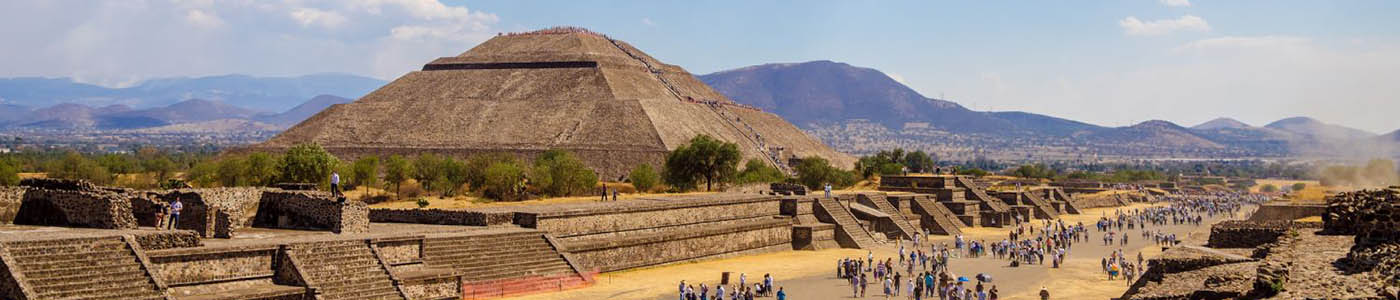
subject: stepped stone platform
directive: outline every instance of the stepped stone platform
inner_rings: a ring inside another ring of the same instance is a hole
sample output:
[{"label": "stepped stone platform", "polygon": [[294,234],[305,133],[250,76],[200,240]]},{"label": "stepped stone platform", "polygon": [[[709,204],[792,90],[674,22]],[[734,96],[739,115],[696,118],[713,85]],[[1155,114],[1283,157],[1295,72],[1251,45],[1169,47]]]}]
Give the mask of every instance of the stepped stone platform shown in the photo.
[{"label": "stepped stone platform", "polygon": [[967,226],[976,226],[999,227],[1010,225],[1013,221],[1013,212],[1012,207],[1001,200],[988,194],[982,187],[966,176],[956,175],[919,175],[915,176],[882,176],[879,190],[893,192],[906,192],[936,195],[937,201],[945,204]]}]

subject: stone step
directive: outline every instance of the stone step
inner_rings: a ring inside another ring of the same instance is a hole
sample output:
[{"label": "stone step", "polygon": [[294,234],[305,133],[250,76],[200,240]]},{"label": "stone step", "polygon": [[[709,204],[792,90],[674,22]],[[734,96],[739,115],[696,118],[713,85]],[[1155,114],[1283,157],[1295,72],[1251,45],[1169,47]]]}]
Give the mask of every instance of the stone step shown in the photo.
[{"label": "stone step", "polygon": [[291,249],[291,252],[303,255],[312,255],[330,253],[343,252],[361,249],[368,250],[369,247],[367,243],[361,242],[350,244],[337,244],[315,245],[303,245],[300,247]]},{"label": "stone step", "polygon": [[105,236],[103,237],[69,238],[63,239],[31,240],[9,241],[3,243],[7,248],[12,250],[17,249],[24,249],[66,246],[91,244],[95,245],[110,244],[125,244],[121,237]]},{"label": "stone step", "polygon": [[[320,299],[332,300],[337,299],[366,299],[374,297],[379,297],[390,294],[399,295],[397,289],[391,285],[385,286],[377,286],[367,289],[338,291],[333,293],[321,292],[320,295],[321,295]],[[402,299],[401,296],[395,296],[399,299]]]},{"label": "stone step", "polygon": [[78,267],[64,268],[55,268],[40,270],[23,271],[24,276],[29,280],[43,280],[48,278],[78,276],[94,273],[126,272],[131,271],[140,271],[142,267],[138,264],[134,262],[128,264],[106,265],[87,265]]},{"label": "stone step", "polygon": [[33,285],[35,290],[68,290],[88,288],[121,288],[140,283],[150,283],[143,273],[137,274],[128,274],[124,276],[112,274],[102,274],[107,276],[90,277],[82,280],[68,281],[50,281],[43,284],[37,284]]},{"label": "stone step", "polygon": [[338,276],[344,276],[354,274],[366,274],[374,272],[382,272],[383,268],[377,264],[375,265],[363,265],[355,266],[333,267],[326,267],[311,269],[303,269],[306,274],[314,280],[325,278],[334,278]]},{"label": "stone step", "polygon": [[393,288],[393,283],[386,275],[376,278],[369,278],[337,282],[318,284],[318,288],[323,294],[328,293],[334,294],[350,291],[368,290],[387,286]]},{"label": "stone step", "polygon": [[17,248],[9,248],[8,250],[12,256],[20,257],[27,256],[53,254],[62,254],[77,253],[95,251],[108,251],[122,249],[126,249],[126,244],[120,241],[114,242],[109,242],[104,241],[100,242],[85,244],[74,244]]},{"label": "stone step", "polygon": [[61,298],[65,300],[107,300],[111,299],[134,300],[147,300],[166,299],[163,293],[154,289],[134,289],[132,290],[116,291],[103,294],[96,294],[79,296],[67,298]]},{"label": "stone step", "polygon": [[117,250],[89,251],[84,252],[47,254],[42,254],[22,256],[13,256],[16,260],[24,262],[49,261],[60,261],[80,259],[93,260],[98,260],[132,256],[131,250],[123,249]]},{"label": "stone step", "polygon": [[528,267],[536,265],[551,264],[562,264],[567,265],[567,262],[562,259],[558,254],[551,256],[536,256],[524,258],[519,258],[499,260],[468,260],[442,261],[442,264],[451,266],[455,269],[462,270],[471,270],[514,267]]},{"label": "stone step", "polygon": [[428,246],[423,249],[424,255],[450,254],[460,252],[480,252],[503,251],[509,251],[521,249],[553,249],[552,245],[543,239],[536,239],[532,241],[525,241],[509,244],[474,246],[461,245],[447,246]]},{"label": "stone step", "polygon": [[436,237],[426,238],[424,243],[445,242],[480,241],[487,241],[508,239],[526,237],[538,237],[543,233],[531,231],[523,231],[521,232],[503,233],[499,234],[481,235],[466,235],[456,236]]},{"label": "stone step", "polygon": [[118,271],[105,270],[95,273],[91,272],[82,274],[67,276],[56,276],[45,278],[34,278],[26,276],[33,287],[46,289],[51,288],[61,288],[65,285],[72,285],[99,284],[104,282],[124,280],[146,280],[146,276],[144,271],[139,269],[134,270]]},{"label": "stone step", "polygon": [[366,248],[362,251],[354,251],[320,254],[298,254],[298,262],[304,262],[309,265],[313,265],[320,264],[324,262],[337,262],[361,258],[374,258],[373,252]]},{"label": "stone step", "polygon": [[464,276],[478,281],[483,280],[493,280],[500,279],[517,278],[529,276],[569,275],[576,275],[576,273],[571,269],[566,266],[562,267],[557,267],[534,269],[521,269],[505,271],[491,272],[481,272],[464,274]]},{"label": "stone step", "polygon": [[136,282],[127,282],[115,285],[91,287],[76,289],[35,289],[39,299],[49,299],[66,298],[78,296],[101,296],[104,298],[111,294],[132,291],[146,291],[155,292],[153,284],[148,281],[143,280]]},{"label": "stone step", "polygon": [[540,235],[527,236],[504,239],[480,240],[437,241],[424,243],[424,248],[459,247],[494,248],[496,247],[509,246],[525,243],[535,243],[544,241]]},{"label": "stone step", "polygon": [[35,271],[43,271],[57,269],[67,269],[92,266],[120,266],[139,265],[134,257],[131,256],[104,258],[95,259],[91,258],[82,258],[66,260],[41,260],[15,259],[21,262],[18,269],[24,272]]},{"label": "stone step", "polygon": [[532,247],[484,249],[436,249],[429,251],[424,251],[424,258],[435,257],[462,257],[466,256],[485,257],[512,256],[522,256],[542,254],[555,254],[559,253],[555,249],[545,246]]}]

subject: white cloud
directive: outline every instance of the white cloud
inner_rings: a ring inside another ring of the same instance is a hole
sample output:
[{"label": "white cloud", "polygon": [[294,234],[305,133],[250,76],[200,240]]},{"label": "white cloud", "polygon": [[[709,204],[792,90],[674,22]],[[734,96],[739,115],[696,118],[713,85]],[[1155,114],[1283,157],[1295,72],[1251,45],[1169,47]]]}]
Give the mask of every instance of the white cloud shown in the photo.
[{"label": "white cloud", "polygon": [[294,10],[290,13],[291,17],[299,22],[303,27],[316,26],[332,29],[340,26],[347,21],[346,17],[336,12],[323,10],[312,8],[299,8]]},{"label": "white cloud", "polygon": [[363,74],[389,80],[436,58],[458,54],[493,36],[493,26],[500,21],[496,15],[430,0],[193,1],[189,0],[107,1],[56,0],[52,1],[0,1],[0,28],[27,28],[6,33],[7,45],[24,45],[0,48],[0,65],[5,66],[4,77],[23,76],[74,77],[81,82],[120,87],[154,77],[195,76],[233,73],[272,76],[330,72]]},{"label": "white cloud", "polygon": [[648,26],[655,26],[655,24],[649,17],[645,17],[641,19],[641,23]]},{"label": "white cloud", "polygon": [[1160,3],[1166,6],[1171,7],[1188,7],[1192,5],[1188,0],[1159,0]]},{"label": "white cloud", "polygon": [[1203,32],[1212,30],[1209,25],[1204,19],[1191,15],[1185,15],[1176,19],[1168,19],[1148,21],[1145,22],[1133,16],[1120,20],[1119,25],[1127,35],[1141,36],[1148,35],[1162,35],[1181,30],[1199,31]]},{"label": "white cloud", "polygon": [[217,16],[198,9],[189,9],[185,16],[185,20],[189,23],[196,26],[204,28],[216,28],[223,27],[225,24],[223,20]]}]

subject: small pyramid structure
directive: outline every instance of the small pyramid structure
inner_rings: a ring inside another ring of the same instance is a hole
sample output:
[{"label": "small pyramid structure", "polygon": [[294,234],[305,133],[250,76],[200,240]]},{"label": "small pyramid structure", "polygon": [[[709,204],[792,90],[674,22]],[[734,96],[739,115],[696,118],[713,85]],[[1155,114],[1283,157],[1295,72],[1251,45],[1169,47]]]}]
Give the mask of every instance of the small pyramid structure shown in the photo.
[{"label": "small pyramid structure", "polygon": [[677,66],[665,64],[626,43],[582,28],[562,27],[530,32],[499,35],[457,56],[439,58],[353,102],[334,105],[249,150],[280,151],[299,143],[316,143],[344,160],[369,155],[436,153],[460,157],[493,152],[512,153],[527,159],[552,148],[573,151],[604,178],[618,178],[642,162],[660,166],[666,154],[700,133],[738,144],[745,160],[756,158],[785,169],[789,157],[821,156],[840,167],[850,168],[855,158],[833,150],[775,114],[735,103]]}]

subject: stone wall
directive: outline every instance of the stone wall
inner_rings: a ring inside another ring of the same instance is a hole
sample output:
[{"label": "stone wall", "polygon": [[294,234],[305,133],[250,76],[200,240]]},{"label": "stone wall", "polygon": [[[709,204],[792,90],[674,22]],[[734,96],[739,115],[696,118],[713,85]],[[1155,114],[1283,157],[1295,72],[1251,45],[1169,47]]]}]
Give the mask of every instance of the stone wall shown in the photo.
[{"label": "stone wall", "polygon": [[1309,217],[1322,216],[1326,211],[1326,205],[1269,204],[1265,204],[1260,206],[1248,219],[1252,221],[1294,220]]},{"label": "stone wall", "polygon": [[480,226],[510,224],[514,221],[514,212],[506,212],[469,211],[457,210],[429,209],[400,209],[376,208],[369,211],[370,222],[429,224],[452,225]]},{"label": "stone wall", "polygon": [[357,201],[338,202],[327,193],[310,191],[265,191],[259,204],[252,225],[259,227],[321,230],[327,230],[338,233],[363,233],[368,231],[369,219],[368,215],[369,211],[367,204]]},{"label": "stone wall", "polygon": [[772,250],[790,250],[792,230],[790,220],[782,219],[771,219],[763,221],[674,232],[666,232],[617,238],[569,242],[563,242],[563,247],[586,269],[596,269],[607,272],[654,265],[688,261],[757,249]]},{"label": "stone wall", "polygon": [[811,225],[793,225],[792,232],[791,242],[793,250],[817,250],[839,248],[834,236],[835,225],[829,224],[815,224]]},{"label": "stone wall", "polygon": [[780,203],[779,198],[773,196],[747,195],[738,198],[728,197],[719,197],[712,199],[696,199],[688,200],[619,202],[609,203],[614,205],[599,205],[580,208],[516,213],[516,223],[523,227],[540,229],[549,232],[557,237],[566,238],[576,236],[620,232],[670,226],[779,215]]},{"label": "stone wall", "polygon": [[378,248],[378,252],[385,262],[391,265],[398,265],[416,263],[422,262],[422,251],[423,236],[410,236],[401,238],[387,239],[376,239],[371,242]]},{"label": "stone wall", "polygon": [[1231,221],[1223,221],[1212,226],[1207,246],[1214,248],[1253,248],[1278,241],[1279,237],[1298,227],[1309,226],[1305,223],[1295,223],[1291,221],[1265,221],[1261,222],[1229,220]]},{"label": "stone wall", "polygon": [[45,179],[25,179],[20,184],[30,188],[24,194],[13,223],[27,225],[70,226],[109,229],[137,229],[137,223],[132,211],[131,201],[120,193],[98,187],[84,181]]},{"label": "stone wall", "polygon": [[270,279],[274,274],[274,260],[278,252],[278,245],[260,245],[259,246],[173,249],[148,251],[146,253],[155,267],[156,274],[168,284],[175,286],[184,286],[225,281],[263,279]]},{"label": "stone wall", "polygon": [[202,246],[201,240],[198,234],[193,231],[185,230],[173,230],[175,231],[142,232],[134,235],[135,241],[145,250],[155,250],[196,247]]},{"label": "stone wall", "polygon": [[461,299],[461,289],[462,283],[459,276],[454,275],[449,276],[434,276],[426,277],[404,278],[400,283],[400,287],[409,300],[457,299]]},{"label": "stone wall", "polygon": [[22,202],[24,195],[27,190],[27,187],[20,187],[0,186],[0,224],[13,224]]}]

